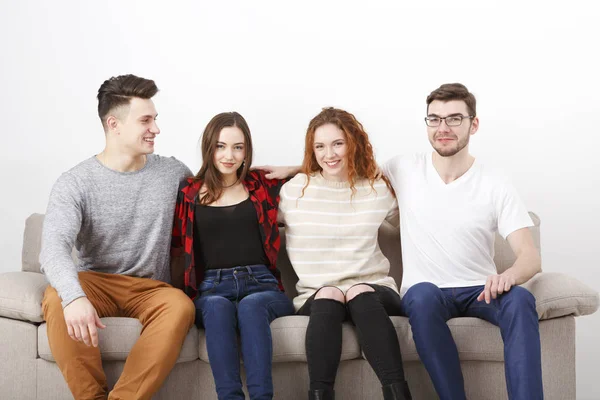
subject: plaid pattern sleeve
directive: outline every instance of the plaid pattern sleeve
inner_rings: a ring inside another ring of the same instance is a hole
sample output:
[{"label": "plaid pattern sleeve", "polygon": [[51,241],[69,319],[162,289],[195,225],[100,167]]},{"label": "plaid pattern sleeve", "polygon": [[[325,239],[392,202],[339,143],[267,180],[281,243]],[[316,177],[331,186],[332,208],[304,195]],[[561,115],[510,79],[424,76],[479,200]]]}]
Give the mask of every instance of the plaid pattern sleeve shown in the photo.
[{"label": "plaid pattern sleeve", "polygon": [[202,184],[190,178],[181,184],[178,192],[173,225],[171,247],[171,256],[179,256],[183,251],[184,259],[184,291],[192,299],[196,297],[198,284],[202,278],[203,268],[197,268],[194,258],[193,233],[194,213],[197,194]]},{"label": "plaid pattern sleeve", "polygon": [[187,182],[183,182],[179,187],[176,201],[175,212],[173,223],[172,231],[171,248],[171,256],[175,257],[180,256],[183,252],[183,234],[185,225],[185,221],[181,217],[184,213],[183,194],[182,190],[182,186],[187,185]]},{"label": "plaid pattern sleeve", "polygon": [[280,247],[280,239],[277,218],[278,207],[280,198],[279,193],[283,184],[288,180],[267,179],[265,171],[255,170],[249,173],[245,183],[255,207],[260,228],[265,253],[270,263],[269,268],[273,274],[278,280],[280,289],[284,291],[279,271],[276,266],[276,262]]},{"label": "plaid pattern sleeve", "polygon": [[[184,253],[184,277],[185,293],[193,300],[198,294],[199,283],[203,280],[204,272],[204,267],[196,262],[193,243],[194,219],[194,214],[198,193],[202,185],[202,181],[189,179],[181,184],[177,198],[172,235],[171,254],[175,256]],[[287,180],[267,179],[263,171],[250,171],[245,181],[243,182],[249,193],[257,214],[258,223],[265,253],[270,264],[268,267],[278,281],[280,290],[284,291],[279,271],[276,267],[276,262],[280,246],[280,239],[277,224],[277,215],[279,200],[279,193],[282,186]]]}]

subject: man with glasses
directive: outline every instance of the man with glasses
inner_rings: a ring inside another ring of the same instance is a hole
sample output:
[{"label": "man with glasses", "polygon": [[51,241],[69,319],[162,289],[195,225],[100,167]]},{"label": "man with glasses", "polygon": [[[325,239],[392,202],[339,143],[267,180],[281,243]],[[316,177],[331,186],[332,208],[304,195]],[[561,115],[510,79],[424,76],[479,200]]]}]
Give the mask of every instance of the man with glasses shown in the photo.
[{"label": "man with glasses", "polygon": [[[479,128],[475,98],[463,84],[443,84],[427,97],[427,115],[425,119],[429,141],[435,151],[411,156],[398,156],[388,161],[381,169],[391,182],[398,196],[403,260],[402,303],[404,313],[409,319],[418,353],[441,399],[465,399],[464,385],[457,348],[446,322],[455,317],[474,317],[483,319],[500,327],[505,348],[504,357],[509,399],[543,399],[539,326],[534,296],[524,288],[517,286],[527,281],[541,270],[541,261],[528,227],[533,225],[525,207],[510,182],[502,175],[482,164],[469,153],[469,139]],[[517,256],[514,265],[501,274],[497,273],[493,258],[495,231],[507,240]]]}]

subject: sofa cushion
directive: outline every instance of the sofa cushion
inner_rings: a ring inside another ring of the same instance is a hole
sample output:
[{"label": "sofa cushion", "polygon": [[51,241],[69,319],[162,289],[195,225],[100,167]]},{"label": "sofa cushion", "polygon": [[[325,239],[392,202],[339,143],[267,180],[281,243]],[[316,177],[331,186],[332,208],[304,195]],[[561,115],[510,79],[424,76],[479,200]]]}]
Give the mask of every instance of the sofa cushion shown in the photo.
[{"label": "sofa cushion", "polygon": [[[305,340],[306,330],[309,318],[306,316],[296,316],[294,315],[275,319],[271,324],[272,339],[273,347],[273,362],[306,362]],[[341,360],[355,359],[360,357],[360,350],[355,330],[349,323],[344,323],[342,329],[342,349]],[[206,337],[203,329],[201,328],[199,338],[199,358],[205,362],[209,362],[206,346]]]},{"label": "sofa cushion", "polygon": [[[455,318],[448,321],[448,325],[455,341],[459,354],[460,359],[464,361],[468,360],[487,361],[503,361],[503,356],[504,348],[499,328],[488,322],[478,318]],[[413,338],[408,318],[395,316],[391,319],[397,333],[402,354],[403,361],[417,361],[419,358]]]},{"label": "sofa cushion", "polygon": [[[470,361],[504,362],[504,345],[500,330],[497,326],[478,318],[468,318],[464,317],[451,319],[447,322],[456,345],[461,362]],[[548,357],[557,352],[553,351],[561,346],[574,346],[574,334],[573,317],[568,317],[541,321],[539,327],[542,350],[546,358],[543,362],[549,363]],[[396,330],[404,362],[419,361],[408,318],[404,317],[390,317]],[[563,364],[568,365],[574,363],[574,359],[565,359]],[[552,362],[561,363],[560,359]]]},{"label": "sofa cushion", "polygon": [[42,322],[43,318],[41,304],[48,282],[43,274],[32,272],[8,272],[0,274],[0,316],[20,320],[34,322]]},{"label": "sofa cushion", "polygon": [[522,286],[530,291],[536,299],[536,307],[538,314],[540,320],[555,318],[570,315],[576,316],[592,314],[598,309],[600,301],[598,292],[574,278],[562,273],[549,273],[543,272],[536,275]]},{"label": "sofa cushion", "polygon": [[[142,330],[142,326],[138,319],[128,318],[109,317],[101,319],[106,328],[99,330],[99,346],[103,361],[124,361],[135,343],[138,339]],[[198,359],[198,330],[194,325],[188,332],[176,363],[192,361]],[[47,336],[47,327],[45,322],[38,327],[38,347],[39,357],[45,360],[55,362],[50,349]]]}]

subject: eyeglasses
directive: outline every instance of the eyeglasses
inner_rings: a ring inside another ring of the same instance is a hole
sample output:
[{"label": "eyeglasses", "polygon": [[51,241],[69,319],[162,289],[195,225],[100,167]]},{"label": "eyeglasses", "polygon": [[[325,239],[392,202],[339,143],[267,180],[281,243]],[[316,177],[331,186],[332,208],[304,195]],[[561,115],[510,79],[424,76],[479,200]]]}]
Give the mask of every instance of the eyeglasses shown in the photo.
[{"label": "eyeglasses", "polygon": [[451,127],[460,126],[462,123],[463,119],[470,119],[475,117],[472,115],[462,116],[464,115],[452,115],[454,116],[440,117],[435,116],[431,117],[424,117],[427,126],[432,127],[437,127],[441,125],[442,120],[445,120],[447,126],[453,126]]}]

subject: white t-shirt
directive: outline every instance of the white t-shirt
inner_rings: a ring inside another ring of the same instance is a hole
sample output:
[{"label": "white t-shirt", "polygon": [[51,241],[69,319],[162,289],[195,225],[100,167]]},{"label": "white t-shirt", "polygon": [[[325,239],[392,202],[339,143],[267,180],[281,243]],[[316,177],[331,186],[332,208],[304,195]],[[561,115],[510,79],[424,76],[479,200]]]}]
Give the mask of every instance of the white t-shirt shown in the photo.
[{"label": "white t-shirt", "polygon": [[384,164],[383,172],[390,180],[395,190],[399,206],[403,266],[402,295],[412,286],[421,282],[430,282],[442,288],[484,285],[488,276],[497,273],[494,261],[494,241],[496,231],[504,238],[516,230],[534,225],[526,209],[508,178],[482,165],[476,160],[466,173],[447,185],[433,167],[432,152],[408,156],[397,156]]}]

